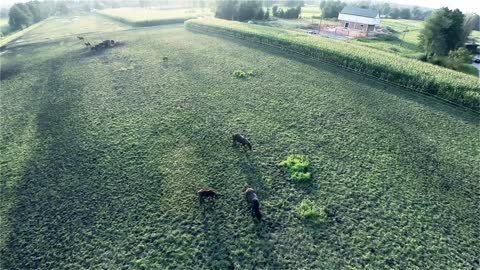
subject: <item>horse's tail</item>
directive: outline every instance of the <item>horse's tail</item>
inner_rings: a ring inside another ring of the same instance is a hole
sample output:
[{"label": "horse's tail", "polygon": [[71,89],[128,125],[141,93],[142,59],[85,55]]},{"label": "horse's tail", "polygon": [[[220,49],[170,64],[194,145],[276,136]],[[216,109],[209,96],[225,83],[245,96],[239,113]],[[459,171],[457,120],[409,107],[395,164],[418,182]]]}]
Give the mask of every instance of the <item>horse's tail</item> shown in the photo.
[{"label": "horse's tail", "polygon": [[247,141],[246,143],[249,148],[249,150],[253,150],[252,149],[251,143]]},{"label": "horse's tail", "polygon": [[262,216],[260,212],[260,205],[258,200],[254,200],[253,203],[253,207],[255,214],[255,215],[258,220],[261,220]]}]

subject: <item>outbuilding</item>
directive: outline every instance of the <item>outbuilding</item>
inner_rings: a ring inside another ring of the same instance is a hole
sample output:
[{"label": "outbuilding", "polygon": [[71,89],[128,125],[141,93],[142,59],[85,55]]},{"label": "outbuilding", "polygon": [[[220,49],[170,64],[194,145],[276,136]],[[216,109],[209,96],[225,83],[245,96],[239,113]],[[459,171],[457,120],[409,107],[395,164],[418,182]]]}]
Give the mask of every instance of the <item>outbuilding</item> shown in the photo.
[{"label": "outbuilding", "polygon": [[351,6],[345,6],[339,14],[338,18],[339,26],[345,28],[359,31],[368,33],[369,32],[374,31],[375,27],[380,24],[380,16],[377,10],[362,8]]}]

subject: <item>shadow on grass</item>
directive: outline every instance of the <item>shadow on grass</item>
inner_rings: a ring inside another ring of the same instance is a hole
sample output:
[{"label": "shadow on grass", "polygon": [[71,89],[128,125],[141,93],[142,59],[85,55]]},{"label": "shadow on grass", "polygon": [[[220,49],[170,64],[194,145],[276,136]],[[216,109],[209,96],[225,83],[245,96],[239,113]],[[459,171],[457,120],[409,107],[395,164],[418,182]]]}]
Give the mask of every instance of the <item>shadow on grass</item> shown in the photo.
[{"label": "shadow on grass", "polygon": [[204,263],[212,267],[216,267],[220,266],[224,269],[234,269],[235,267],[233,262],[231,259],[231,255],[228,248],[224,244],[225,238],[227,238],[221,225],[222,221],[225,217],[222,216],[221,212],[216,211],[215,205],[207,203],[202,210],[202,222],[203,230],[207,243],[206,252],[203,256]]},{"label": "shadow on grass", "polygon": [[[10,216],[12,228],[6,247],[1,253],[3,269],[50,268],[59,263],[71,260],[70,256],[78,251],[78,246],[71,243],[68,238],[75,235],[79,237],[84,228],[92,226],[98,211],[98,203],[95,194],[98,185],[92,175],[100,174],[93,158],[95,154],[82,147],[82,143],[77,135],[79,131],[75,127],[72,121],[72,113],[78,98],[74,91],[68,91],[63,89],[77,89],[79,85],[73,85],[62,80],[57,71],[52,69],[49,78],[49,84],[58,88],[51,87],[38,110],[37,121],[37,138],[39,145],[26,166],[26,172],[18,185],[17,194],[17,202]],[[55,102],[55,98],[63,97],[62,102]]]}]

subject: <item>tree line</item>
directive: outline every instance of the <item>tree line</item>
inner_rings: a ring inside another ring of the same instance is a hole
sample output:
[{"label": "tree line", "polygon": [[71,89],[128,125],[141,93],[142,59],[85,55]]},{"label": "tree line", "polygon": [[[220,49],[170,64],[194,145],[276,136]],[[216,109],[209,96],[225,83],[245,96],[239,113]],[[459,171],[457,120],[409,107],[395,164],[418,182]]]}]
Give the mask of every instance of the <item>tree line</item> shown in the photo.
[{"label": "tree line", "polygon": [[64,13],[69,12],[65,2],[46,1],[38,2],[40,1],[30,1],[25,3],[16,3],[10,8],[8,13],[9,21],[9,25],[11,30],[15,30],[22,29],[40,21],[45,19],[53,14],[57,13]]},{"label": "tree line", "polygon": [[[246,21],[251,20],[265,20],[270,18],[270,9],[268,8],[265,11],[263,7],[266,3],[268,7],[273,3],[279,2],[281,1],[259,1],[251,0],[247,1],[231,0],[221,0],[217,2],[215,17],[228,20]],[[302,6],[305,3],[301,0],[291,0],[286,2],[281,2],[287,6],[287,8],[281,8],[275,4],[272,8],[272,15],[279,18],[290,19],[298,19],[300,15]]]},{"label": "tree line", "polygon": [[[378,10],[380,14],[393,19],[408,19],[423,20],[431,14],[432,10],[422,10],[418,7],[408,8],[407,7],[403,8],[393,7],[388,3],[378,3],[380,2],[373,3],[369,1],[358,1],[356,2],[349,3],[349,5],[358,7],[363,8],[367,8],[371,9]],[[320,2],[320,8],[322,12],[322,18],[337,18],[340,11],[348,4],[339,0],[324,0]]]},{"label": "tree line", "polygon": [[298,6],[289,8],[284,11],[283,9],[275,5],[275,6],[272,7],[272,12],[273,16],[280,18],[289,19],[298,19],[300,15],[301,11],[301,7],[300,5]]},{"label": "tree line", "polygon": [[228,20],[246,21],[254,19],[259,20],[268,19],[269,15],[269,9],[264,13],[263,8],[261,1],[249,1],[227,0],[220,0],[217,4],[216,12],[215,13],[215,17]]}]

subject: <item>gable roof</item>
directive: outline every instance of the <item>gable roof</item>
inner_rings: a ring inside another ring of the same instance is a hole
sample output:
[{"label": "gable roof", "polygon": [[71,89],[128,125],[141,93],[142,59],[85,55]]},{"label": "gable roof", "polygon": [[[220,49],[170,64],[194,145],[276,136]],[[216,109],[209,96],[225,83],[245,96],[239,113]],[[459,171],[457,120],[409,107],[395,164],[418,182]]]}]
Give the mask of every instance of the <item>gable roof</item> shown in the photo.
[{"label": "gable roof", "polygon": [[377,10],[361,8],[352,6],[345,6],[340,13],[341,14],[345,14],[359,16],[371,18],[375,18],[379,13]]}]

